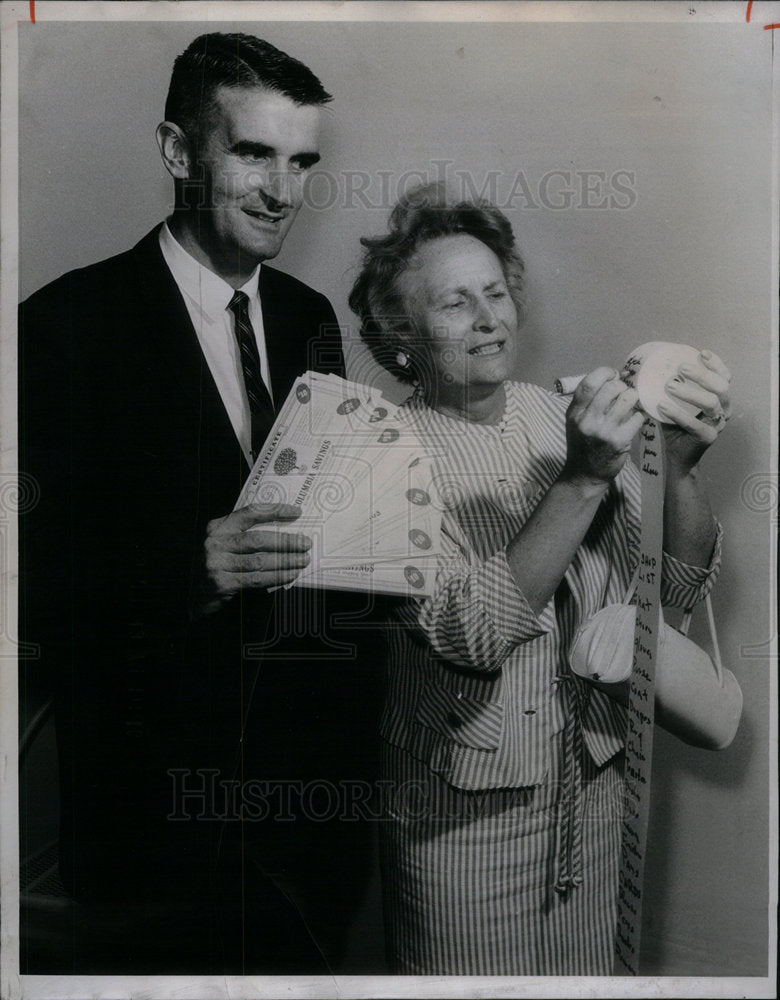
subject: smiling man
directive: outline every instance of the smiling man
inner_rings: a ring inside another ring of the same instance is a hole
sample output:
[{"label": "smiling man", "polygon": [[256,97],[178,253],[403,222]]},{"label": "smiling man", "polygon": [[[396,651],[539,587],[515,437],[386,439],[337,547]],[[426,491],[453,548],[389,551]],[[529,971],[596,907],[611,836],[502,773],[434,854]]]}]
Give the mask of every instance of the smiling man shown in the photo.
[{"label": "smiling man", "polygon": [[[262,839],[260,827],[247,829],[242,808],[244,782],[262,778],[298,786],[307,773],[299,748],[318,750],[317,712],[344,701],[337,686],[317,661],[318,643],[351,659],[326,633],[328,605],[317,600],[294,637],[284,636],[286,591],[272,597],[267,591],[289,582],[308,561],[309,539],[295,531],[296,509],[266,505],[233,511],[234,502],[294,378],[307,368],[344,374],[340,332],[330,303],[306,285],[264,263],[277,255],[302,205],[307,171],[318,161],[320,116],[330,97],[308,67],[262,40],[244,34],[205,34],[176,59],[157,142],[175,186],[174,214],[126,253],[59,278],[20,307],[20,468],[39,483],[40,502],[21,523],[20,633],[40,650],[40,660],[20,668],[46,673],[53,696],[60,768],[60,876],[70,900],[50,960],[25,947],[23,918],[22,972],[308,972],[324,970],[298,910],[288,903],[294,878],[276,855],[252,854],[247,846]],[[288,822],[277,841],[295,839]],[[335,866],[313,854],[321,871]],[[339,727],[337,709],[327,722]]]},{"label": "smiling man", "polygon": [[216,85],[196,120],[190,120],[186,99],[180,92],[181,64],[177,64],[166,108],[166,120],[158,127],[158,142],[164,162],[182,194],[184,184],[202,186],[203,201],[209,210],[204,213],[201,199],[189,203],[181,197],[169,228],[179,243],[195,260],[238,288],[260,262],[277,256],[303,201],[305,176],[318,159],[321,106],[330,97],[312,80],[308,88],[279,90],[274,79],[265,84],[260,76],[255,85]]}]

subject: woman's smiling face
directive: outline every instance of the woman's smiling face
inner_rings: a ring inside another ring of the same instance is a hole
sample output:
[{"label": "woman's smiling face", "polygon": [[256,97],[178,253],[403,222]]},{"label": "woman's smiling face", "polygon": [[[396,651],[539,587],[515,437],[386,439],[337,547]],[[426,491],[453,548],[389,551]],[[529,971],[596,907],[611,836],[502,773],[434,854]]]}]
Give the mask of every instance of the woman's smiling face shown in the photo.
[{"label": "woman's smiling face", "polygon": [[482,398],[499,388],[505,380],[514,376],[517,357],[518,323],[517,309],[509,291],[500,259],[483,243],[471,235],[457,234],[435,239],[422,244],[399,279],[398,286],[409,314],[415,321],[420,341],[409,345],[424,393],[435,396],[439,403],[466,413],[470,398]]}]

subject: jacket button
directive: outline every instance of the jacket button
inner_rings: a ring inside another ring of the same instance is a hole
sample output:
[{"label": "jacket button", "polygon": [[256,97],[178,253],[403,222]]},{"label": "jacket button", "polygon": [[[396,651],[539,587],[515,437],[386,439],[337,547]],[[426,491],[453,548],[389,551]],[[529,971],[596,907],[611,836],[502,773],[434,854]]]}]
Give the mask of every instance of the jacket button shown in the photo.
[{"label": "jacket button", "polygon": [[462,719],[454,712],[450,711],[447,716],[447,720],[448,724],[455,728],[459,727],[462,723]]},{"label": "jacket button", "polygon": [[458,700],[462,700],[463,696],[463,692],[462,691],[458,691],[456,694],[457,701]]},{"label": "jacket button", "polygon": [[536,710],[532,709],[527,709],[529,710],[525,710],[523,714],[527,716],[533,716],[536,714]]}]

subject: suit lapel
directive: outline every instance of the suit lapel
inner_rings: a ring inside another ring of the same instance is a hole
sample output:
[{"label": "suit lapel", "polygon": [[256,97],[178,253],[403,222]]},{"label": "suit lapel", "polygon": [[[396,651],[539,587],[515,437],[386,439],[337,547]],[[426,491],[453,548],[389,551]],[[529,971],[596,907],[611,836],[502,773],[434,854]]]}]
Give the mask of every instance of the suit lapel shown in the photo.
[{"label": "suit lapel", "polygon": [[155,350],[161,355],[172,379],[172,385],[179,385],[179,405],[192,407],[194,420],[208,422],[212,443],[225,454],[241,451],[220,394],[204,356],[183,298],[162,254],[159,244],[159,225],[138,243],[133,251],[142,305],[148,317],[147,329],[151,332]]},{"label": "suit lapel", "polygon": [[[185,303],[159,247],[159,225],[138,243],[133,251],[141,301],[155,350],[163,359],[173,381],[180,389],[180,405],[192,407],[194,419],[202,421],[205,414],[212,428],[212,440],[219,440],[226,453],[240,449],[217,387],[201,349]],[[281,408],[295,379],[307,366],[308,360],[300,342],[300,331],[295,328],[295,306],[282,291],[279,280],[273,269],[263,266],[260,271],[259,286],[266,349],[276,412]]]},{"label": "suit lapel", "polygon": [[274,399],[274,405],[277,413],[283,404],[296,377],[301,374],[306,362],[300,358],[300,347],[298,341],[299,332],[291,328],[291,305],[281,293],[276,275],[272,269],[262,265],[259,278],[259,291],[262,311],[265,342]]}]

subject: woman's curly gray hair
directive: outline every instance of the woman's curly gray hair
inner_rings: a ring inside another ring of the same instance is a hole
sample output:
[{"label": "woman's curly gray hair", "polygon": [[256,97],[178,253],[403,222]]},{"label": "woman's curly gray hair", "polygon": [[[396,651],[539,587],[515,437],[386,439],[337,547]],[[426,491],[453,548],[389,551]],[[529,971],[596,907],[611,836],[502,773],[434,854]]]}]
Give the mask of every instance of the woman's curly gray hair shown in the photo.
[{"label": "woman's curly gray hair", "polygon": [[499,209],[485,200],[470,201],[453,199],[443,184],[439,182],[415,188],[400,199],[390,214],[388,235],[361,238],[364,249],[361,272],[354,282],[348,304],[361,321],[361,337],[378,363],[402,381],[410,383],[416,378],[413,368],[400,366],[395,356],[410,336],[420,336],[399,292],[398,278],[407,268],[416,250],[424,243],[442,237],[460,234],[470,235],[485,244],[500,261],[510,295],[521,318],[524,311],[523,286],[523,263],[515,247],[515,241],[510,222]]}]

